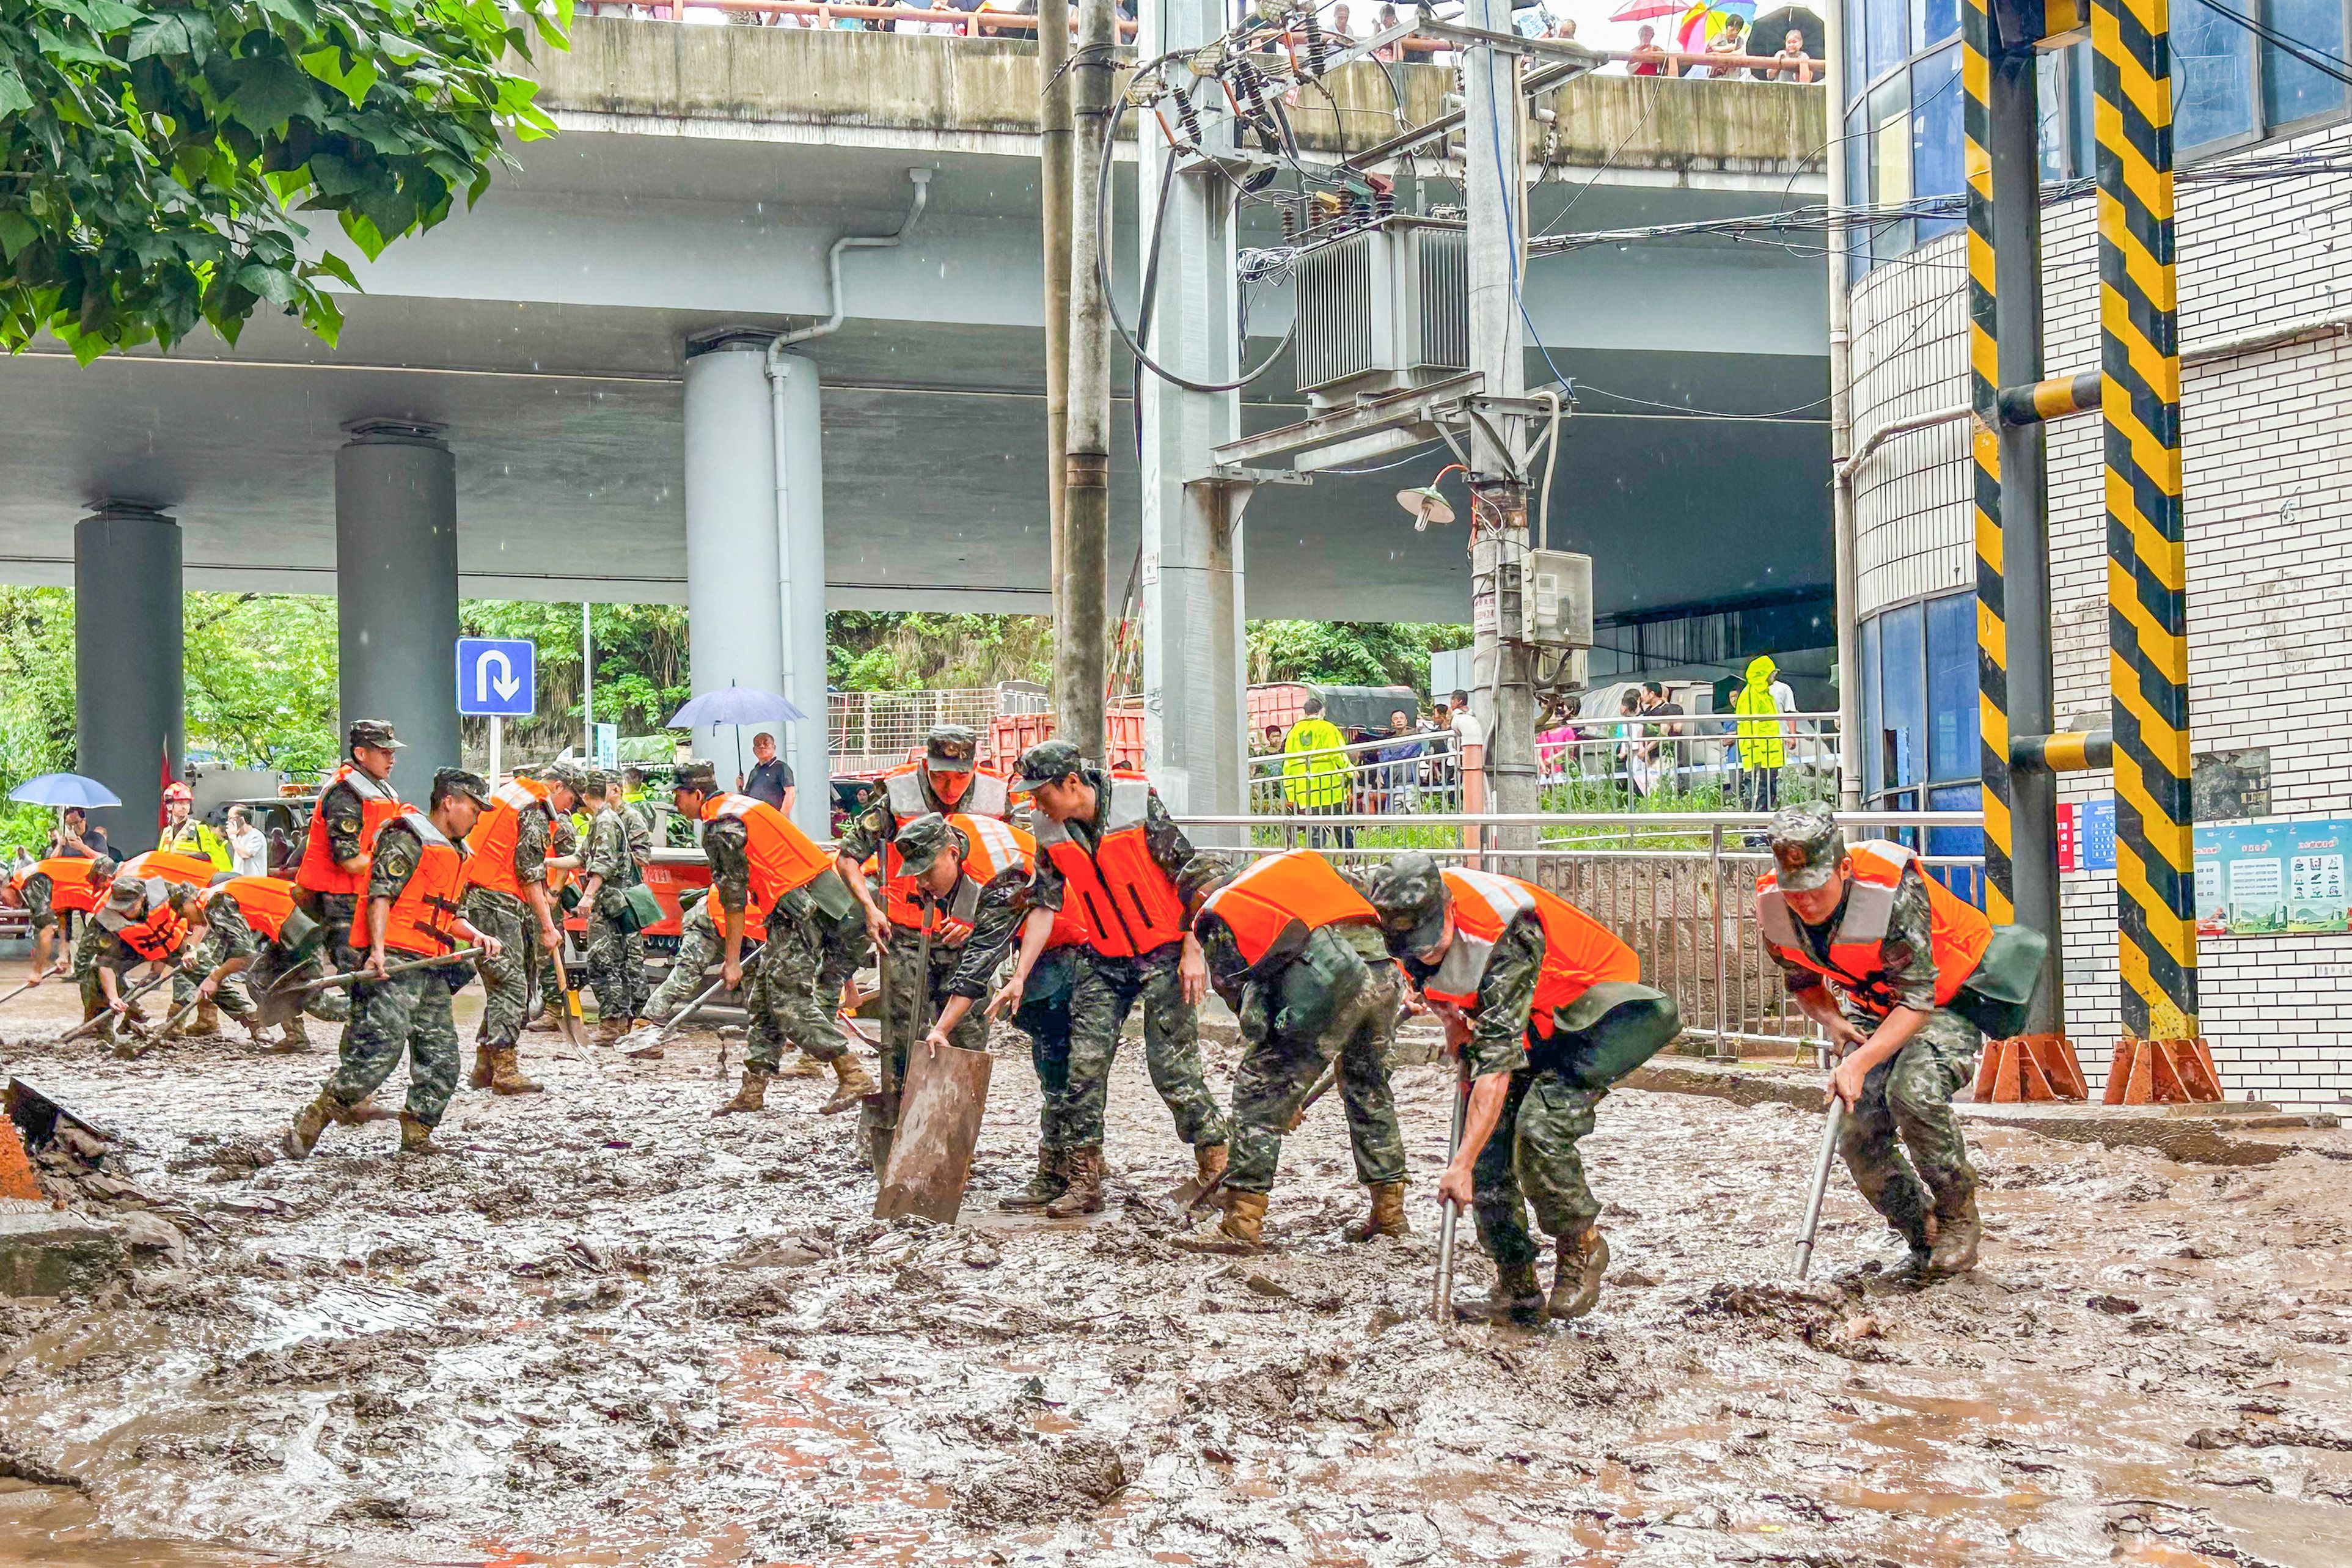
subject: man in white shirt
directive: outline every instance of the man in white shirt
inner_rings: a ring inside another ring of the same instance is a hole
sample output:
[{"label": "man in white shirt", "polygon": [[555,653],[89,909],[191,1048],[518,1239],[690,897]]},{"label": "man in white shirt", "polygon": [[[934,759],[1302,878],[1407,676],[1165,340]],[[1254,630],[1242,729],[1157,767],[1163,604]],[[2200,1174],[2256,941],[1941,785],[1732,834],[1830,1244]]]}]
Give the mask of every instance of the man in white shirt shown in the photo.
[{"label": "man in white shirt", "polygon": [[226,839],[232,855],[234,873],[240,876],[268,875],[266,837],[249,821],[243,807],[232,805],[226,812]]}]

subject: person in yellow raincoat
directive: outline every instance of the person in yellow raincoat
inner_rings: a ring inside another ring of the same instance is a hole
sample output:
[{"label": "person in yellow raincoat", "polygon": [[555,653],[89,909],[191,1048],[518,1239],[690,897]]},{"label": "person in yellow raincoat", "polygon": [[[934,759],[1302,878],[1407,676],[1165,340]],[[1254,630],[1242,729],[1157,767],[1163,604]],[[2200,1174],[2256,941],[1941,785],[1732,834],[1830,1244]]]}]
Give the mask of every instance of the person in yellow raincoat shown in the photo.
[{"label": "person in yellow raincoat", "polygon": [[1779,716],[1793,706],[1786,685],[1774,679],[1778,667],[1769,656],[1759,656],[1747,666],[1744,684],[1735,696],[1733,709],[1739,717],[1737,745],[1743,809],[1768,813],[1778,809],[1780,773],[1787,762],[1786,721]]},{"label": "person in yellow raincoat", "polygon": [[[1338,728],[1323,717],[1324,703],[1318,696],[1306,697],[1300,721],[1292,727],[1285,742],[1283,771],[1286,798],[1293,807],[1303,814],[1324,816],[1343,815],[1348,809],[1351,778],[1345,738]],[[1330,830],[1339,847],[1353,847],[1353,829],[1341,827]],[[1309,847],[1323,847],[1324,830],[1310,831]]]}]

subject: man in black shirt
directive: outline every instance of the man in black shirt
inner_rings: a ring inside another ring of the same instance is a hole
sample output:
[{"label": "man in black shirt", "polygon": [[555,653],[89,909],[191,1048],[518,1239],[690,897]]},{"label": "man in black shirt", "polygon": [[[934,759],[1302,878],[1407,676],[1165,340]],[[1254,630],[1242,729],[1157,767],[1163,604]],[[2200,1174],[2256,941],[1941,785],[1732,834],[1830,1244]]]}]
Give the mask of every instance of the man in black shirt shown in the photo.
[{"label": "man in black shirt", "polygon": [[794,777],[788,763],[777,755],[772,735],[763,731],[754,735],[752,744],[756,761],[750,773],[739,780],[739,792],[790,815],[795,793]]}]

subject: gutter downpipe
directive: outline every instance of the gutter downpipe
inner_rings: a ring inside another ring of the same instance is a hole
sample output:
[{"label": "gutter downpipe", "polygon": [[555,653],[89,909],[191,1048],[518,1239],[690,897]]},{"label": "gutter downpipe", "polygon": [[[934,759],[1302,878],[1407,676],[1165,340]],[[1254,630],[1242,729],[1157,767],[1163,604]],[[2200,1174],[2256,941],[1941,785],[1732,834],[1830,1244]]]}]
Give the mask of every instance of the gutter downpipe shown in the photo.
[{"label": "gutter downpipe", "polygon": [[1857,544],[1851,449],[1853,434],[1849,231],[1846,220],[1847,153],[1843,132],[1845,0],[1826,0],[1823,81],[1827,103],[1824,171],[1829,224],[1827,247],[1829,395],[1832,502],[1841,810],[1854,811],[1862,805]]},{"label": "gutter downpipe", "polygon": [[[845,307],[842,270],[842,253],[850,248],[884,249],[900,247],[914,231],[926,208],[932,168],[919,165],[907,171],[914,188],[907,213],[898,228],[887,236],[842,236],[829,247],[827,260],[831,309],[824,320],[774,336],[766,348],[762,366],[769,384],[774,472],[774,523],[778,550],[782,641],[780,669],[788,699],[799,687],[795,629],[803,617],[794,616],[795,584],[790,527],[787,391],[795,360],[785,350],[835,333],[844,322]],[[803,732],[795,725],[785,755],[793,759],[801,787],[795,805],[815,804],[798,816],[829,808],[829,765],[821,769],[814,784],[803,751]],[[799,722],[816,725],[817,745],[805,748],[813,755],[821,755],[827,721],[821,697],[816,710]],[[817,583],[802,586],[814,605],[818,626],[822,626],[824,597],[820,553]]]}]

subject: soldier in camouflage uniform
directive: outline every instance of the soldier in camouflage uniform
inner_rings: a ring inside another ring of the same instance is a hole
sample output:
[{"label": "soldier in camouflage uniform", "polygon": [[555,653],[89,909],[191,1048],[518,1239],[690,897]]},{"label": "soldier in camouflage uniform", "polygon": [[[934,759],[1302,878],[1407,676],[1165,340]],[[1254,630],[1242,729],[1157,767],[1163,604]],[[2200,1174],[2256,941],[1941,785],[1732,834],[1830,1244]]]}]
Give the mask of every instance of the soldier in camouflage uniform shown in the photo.
[{"label": "soldier in camouflage uniform", "polygon": [[70,879],[79,878],[79,884],[67,889],[68,910],[93,910],[92,895],[101,898],[116,871],[113,859],[59,856],[47,861],[22,866],[0,878],[0,909],[22,909],[26,912],[34,941],[26,982],[37,986],[50,977],[54,948],[64,923],[55,906],[59,889],[54,884],[51,872]]},{"label": "soldier in camouflage uniform", "polygon": [[[583,847],[574,816],[579,802],[576,789],[571,792],[572,805],[555,809],[550,826],[550,842],[546,860],[551,913],[560,931],[572,910],[564,906],[564,893],[572,887],[583,862]],[[542,947],[533,957],[530,1032],[557,1032],[561,1026],[554,1008],[571,1005],[563,983],[571,977],[558,967],[556,948]],[[584,783],[584,769],[567,763],[562,770],[550,770],[551,781],[560,773],[566,773],[575,787]]]},{"label": "soldier in camouflage uniform", "polygon": [[[355,892],[318,891],[310,881],[314,869],[339,870],[356,876],[365,874],[367,851],[363,844],[366,806],[362,791],[379,803],[396,799],[388,781],[397,750],[405,749],[388,721],[353,721],[347,731],[347,763],[326,786],[315,806],[302,862],[296,877],[299,904],[328,931],[328,958],[336,972],[349,972],[363,962],[364,933],[355,939],[352,927],[362,899]],[[323,850],[312,841],[324,833]]]},{"label": "soldier in camouflage uniform", "polygon": [[[1439,1184],[1441,1199],[1474,1210],[1481,1247],[1496,1264],[1497,1289],[1487,1300],[1458,1305],[1460,1315],[1528,1326],[1584,1316],[1595,1307],[1610,1255],[1578,1149],[1612,1083],[1667,1044],[1680,1029],[1673,999],[1639,983],[1639,959],[1614,933],[1553,895],[1515,879],[1475,871],[1442,872],[1429,856],[1413,851],[1393,857],[1365,878],[1366,896],[1381,919],[1389,951],[1444,1023],[1448,1054],[1460,1056],[1468,1095],[1462,1141]],[[1535,1273],[1538,1247],[1527,1225],[1529,1206],[1556,1247],[1555,1279],[1548,1298]]]},{"label": "soldier in camouflage uniform", "polygon": [[130,972],[145,964],[168,965],[170,973],[171,1016],[174,1016],[195,1000],[195,979],[187,967],[195,956],[194,941],[184,934],[165,958],[159,960],[138,952],[122,933],[142,928],[153,910],[166,904],[184,922],[193,918],[194,890],[179,882],[141,879],[133,871],[117,873],[107,898],[82,928],[73,949],[71,967],[81,997],[85,1023],[113,1007],[119,1016],[103,1031],[111,1039],[119,1021],[142,1019],[139,1005],[117,1006],[120,998],[138,984],[129,979]]},{"label": "soldier in camouflage uniform", "polygon": [[[492,794],[478,774],[444,768],[434,777],[428,817],[422,823],[411,813],[386,825],[378,836],[371,867],[366,905],[370,944],[364,966],[379,976],[352,986],[352,1016],[334,1071],[314,1101],[299,1111],[284,1142],[289,1156],[306,1159],[329,1122],[351,1126],[373,1118],[366,1109],[368,1099],[406,1053],[411,1080],[400,1120],[402,1152],[442,1152],[431,1137],[457,1086],[460,1050],[451,1011],[451,994],[474,977],[470,962],[425,966],[385,976],[383,972],[421,945],[445,952],[476,942],[495,958],[501,943],[466,919],[459,900],[463,883],[462,863],[446,877],[446,892],[412,893],[412,884],[445,847],[462,861],[464,840]],[[430,934],[408,939],[398,934],[403,922],[430,929]]]},{"label": "soldier in camouflage uniform", "polygon": [[[782,893],[767,910],[752,910],[752,851],[745,819],[724,809],[735,797],[719,797],[711,764],[698,761],[680,764],[674,778],[673,802],[679,814],[704,823],[702,847],[712,869],[711,895],[703,903],[719,930],[721,976],[740,990],[749,1021],[745,1069],[737,1093],[718,1114],[762,1110],[766,1085],[778,1070],[785,1041],[833,1068],[837,1088],[820,1113],[845,1110],[877,1090],[873,1080],[853,1056],[835,1020],[841,987],[864,960],[864,930],[856,903],[832,867]],[[741,933],[756,911],[765,929],[763,946],[748,966],[740,959]],[[771,820],[779,836],[795,836],[806,853],[814,848],[777,812]],[[732,944],[726,936],[727,922],[743,921]],[[749,809],[772,813],[774,808],[749,801]]]},{"label": "soldier in camouflage uniform", "polygon": [[[866,1147],[877,1173],[884,1167],[897,1126],[908,1058],[923,1017],[930,1019],[920,1037],[934,1048],[987,1049],[989,1015],[979,1004],[989,997],[993,978],[1031,910],[1032,866],[1011,829],[1003,827],[993,852],[984,846],[976,853],[968,835],[982,819],[966,817],[962,826],[938,814],[927,814],[898,827],[896,841],[903,874],[913,880],[931,921],[929,973],[923,973],[920,929],[908,944],[898,931],[883,972],[883,1089],[866,1100],[860,1114]],[[994,861],[984,880],[966,874],[987,868]]]},{"label": "soldier in camouflage uniform", "polygon": [[1214,1250],[1256,1248],[1285,1132],[1295,1125],[1318,1077],[1336,1062],[1358,1178],[1370,1193],[1370,1213],[1342,1231],[1352,1243],[1411,1234],[1403,1211],[1406,1162],[1387,1069],[1403,985],[1371,907],[1315,850],[1297,850],[1260,860],[1209,895],[1195,921],[1213,984],[1236,1016],[1245,1052],[1234,1080],[1230,1161],[1223,1179],[1224,1212],[1213,1236],[1192,1242]]},{"label": "soldier in camouflage uniform", "polygon": [[[209,889],[198,896],[195,930],[200,932],[196,969],[205,975],[194,990],[198,999],[216,998],[219,1008],[244,1025],[256,1044],[262,1044],[264,1026],[253,995],[283,983],[291,988],[323,973],[316,949],[298,957],[282,945],[255,930],[230,886]],[[278,1048],[291,1051],[308,1050],[310,1043],[302,1015],[328,1023],[345,1024],[349,1017],[349,994],[339,986],[309,993],[300,1009],[286,1017]]]},{"label": "soldier in camouflage uniform", "polygon": [[628,890],[637,880],[635,859],[629,848],[626,820],[612,803],[613,781],[600,771],[591,775],[584,798],[592,814],[583,856],[583,902],[590,910],[585,945],[585,983],[595,994],[600,1016],[595,1045],[610,1047],[632,1026],[638,993],[629,945],[634,933],[624,929]]},{"label": "soldier in camouflage uniform", "polygon": [[[566,764],[551,772],[543,796],[521,806],[495,800],[481,832],[493,834],[504,810],[514,812],[513,842],[503,867],[469,858],[463,912],[475,927],[499,939],[499,953],[476,963],[486,990],[470,1086],[506,1095],[537,1092],[542,1087],[521,1073],[519,1059],[520,1040],[530,1006],[531,970],[538,957],[561,944],[555,905],[547,887],[547,868],[556,817],[572,810],[585,782],[579,770]],[[526,776],[519,770],[508,793],[511,802]],[[498,854],[497,846],[485,841],[484,855]]]},{"label": "soldier in camouflage uniform", "polygon": [[1851,1108],[1838,1139],[1841,1154],[1863,1194],[1908,1244],[1910,1272],[1925,1279],[1972,1268],[1982,1232],[1975,1198],[1976,1180],[1950,1098],[1971,1076],[1982,1037],[1976,1025],[1937,998],[1957,996],[1983,954],[1992,929],[1982,914],[1926,879],[1907,850],[1876,843],[1849,847],[1828,806],[1812,801],[1780,809],[1769,826],[1775,871],[1759,885],[1759,934],[1782,971],[1793,1001],[1822,1026],[1841,1057],[1829,1092]]},{"label": "soldier in camouflage uniform", "polygon": [[[618,776],[610,782],[607,798],[624,825],[632,885],[641,884],[653,857],[652,816],[642,805],[640,787],[638,799],[630,799],[629,786]],[[633,1019],[644,1019],[652,987],[648,974],[646,941],[642,930],[627,931],[624,938],[624,969],[630,984],[628,1016]],[[635,769],[627,771],[641,787],[643,774]]]},{"label": "soldier in camouflage uniform", "polygon": [[678,946],[662,984],[655,989],[642,1010],[642,1016],[656,1023],[666,1023],[711,983],[710,970],[723,956],[724,940],[714,917],[712,901],[708,895],[691,895],[693,901],[686,904],[681,916]]}]

